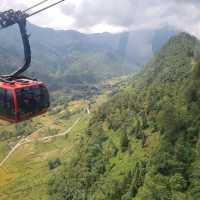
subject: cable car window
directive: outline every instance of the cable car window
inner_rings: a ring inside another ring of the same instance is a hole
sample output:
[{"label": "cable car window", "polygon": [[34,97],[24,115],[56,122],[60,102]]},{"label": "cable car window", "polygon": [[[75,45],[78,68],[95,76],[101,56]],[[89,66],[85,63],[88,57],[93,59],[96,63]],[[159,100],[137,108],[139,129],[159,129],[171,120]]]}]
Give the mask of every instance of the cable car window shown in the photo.
[{"label": "cable car window", "polygon": [[42,86],[38,86],[40,87],[25,88],[17,90],[16,93],[19,106],[19,110],[20,114],[21,115],[29,113],[32,114],[36,114],[44,109],[48,108],[49,104],[49,98],[47,89]]},{"label": "cable car window", "polygon": [[5,113],[5,108],[4,104],[5,96],[5,89],[0,88],[0,111],[1,115],[4,115]]},{"label": "cable car window", "polygon": [[16,117],[15,116],[15,113],[14,104],[12,92],[11,90],[0,89],[0,114],[5,117],[12,118]]},{"label": "cable car window", "polygon": [[41,106],[45,108],[48,108],[50,103],[49,100],[49,95],[48,91],[45,87],[41,87],[41,103],[42,105]]},{"label": "cable car window", "polygon": [[25,89],[21,89],[16,91],[18,103],[19,104],[19,108],[20,114],[23,114],[35,112],[35,104],[36,104],[34,100],[34,96],[33,93],[32,88],[23,88]]},{"label": "cable car window", "polygon": [[6,90],[6,97],[5,104],[6,116],[9,117],[14,117],[15,115],[14,104],[12,91],[10,90]]}]

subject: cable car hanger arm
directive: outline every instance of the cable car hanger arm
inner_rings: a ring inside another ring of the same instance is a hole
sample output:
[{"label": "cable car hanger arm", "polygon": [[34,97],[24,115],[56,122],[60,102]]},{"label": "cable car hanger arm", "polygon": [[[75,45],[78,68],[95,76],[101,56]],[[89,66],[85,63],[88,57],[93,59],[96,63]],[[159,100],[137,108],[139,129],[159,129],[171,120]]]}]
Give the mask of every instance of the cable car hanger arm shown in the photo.
[{"label": "cable car hanger arm", "polygon": [[4,12],[0,12],[0,29],[2,29],[6,28],[15,24],[18,24],[20,31],[22,39],[24,51],[24,65],[18,69],[14,72],[8,75],[0,75],[0,79],[1,81],[4,80],[5,82],[10,81],[11,81],[14,79],[20,78],[20,75],[26,71],[30,66],[31,62],[31,51],[29,39],[29,35],[27,33],[26,26],[27,18],[39,13],[56,5],[66,0],[61,0],[46,7],[34,12],[35,13],[29,14],[27,14],[26,11],[28,11],[48,1],[49,0],[45,0],[29,8],[24,11],[17,11],[11,10],[13,9]]}]

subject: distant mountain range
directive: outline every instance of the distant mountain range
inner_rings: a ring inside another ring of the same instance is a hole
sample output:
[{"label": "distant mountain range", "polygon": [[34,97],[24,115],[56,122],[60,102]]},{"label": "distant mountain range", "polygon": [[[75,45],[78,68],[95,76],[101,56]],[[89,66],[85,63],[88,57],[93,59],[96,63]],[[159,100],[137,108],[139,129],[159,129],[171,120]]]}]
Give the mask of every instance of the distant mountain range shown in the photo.
[{"label": "distant mountain range", "polygon": [[[69,83],[75,84],[78,83],[95,83],[103,79],[128,74],[133,72],[141,68],[163,44],[167,42],[169,38],[177,33],[177,31],[167,26],[157,30],[152,30],[148,29],[139,31],[127,32],[115,34],[108,33],[90,34],[85,34],[74,31],[59,31],[47,28],[42,28],[28,23],[28,31],[31,35],[30,39],[32,48],[32,66],[30,69],[29,73],[49,83],[51,88],[55,89],[65,86]],[[21,64],[23,57],[23,52],[20,35],[16,26],[0,31],[0,67],[1,73],[6,73],[11,71]]]}]

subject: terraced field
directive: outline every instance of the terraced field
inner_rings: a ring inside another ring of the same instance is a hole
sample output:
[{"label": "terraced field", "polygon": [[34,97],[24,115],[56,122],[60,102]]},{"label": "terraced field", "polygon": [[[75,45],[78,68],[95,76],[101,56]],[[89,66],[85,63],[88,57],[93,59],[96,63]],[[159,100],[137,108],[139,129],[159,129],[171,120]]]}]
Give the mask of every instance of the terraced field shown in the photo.
[{"label": "terraced field", "polygon": [[[69,106],[73,105],[72,109],[73,111],[68,119],[59,119],[60,113],[53,115],[48,114],[42,117],[34,119],[32,123],[36,125],[39,121],[40,127],[26,138],[24,139],[30,142],[23,144],[16,149],[5,163],[0,168],[0,200],[6,200],[21,199],[26,200],[35,199],[48,199],[47,184],[49,177],[59,169],[49,170],[48,161],[59,158],[62,162],[68,160],[72,156],[80,137],[80,135],[87,125],[89,116],[86,112],[82,111],[82,103],[80,107],[80,101],[76,106],[76,102],[74,102]],[[3,141],[0,142],[0,159],[2,160],[22,138],[16,138]],[[13,125],[7,127],[7,129],[13,130]],[[59,138],[54,136],[59,135]],[[50,136],[49,140],[47,136]],[[7,145],[12,143],[12,145]]]}]

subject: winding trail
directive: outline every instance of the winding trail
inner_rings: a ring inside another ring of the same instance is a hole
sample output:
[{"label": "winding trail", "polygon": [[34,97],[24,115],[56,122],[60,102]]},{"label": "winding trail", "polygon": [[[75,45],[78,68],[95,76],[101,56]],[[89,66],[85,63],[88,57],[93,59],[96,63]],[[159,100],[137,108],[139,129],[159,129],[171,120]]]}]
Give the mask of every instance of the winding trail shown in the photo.
[{"label": "winding trail", "polygon": [[0,163],[0,167],[4,167],[3,166],[6,162],[17,149],[23,145],[37,141],[44,141],[46,140],[55,138],[64,136],[68,134],[79,122],[81,118],[78,118],[73,124],[73,125],[64,132],[56,135],[43,137],[43,138],[34,139],[30,139],[30,136],[25,137],[27,138],[22,138],[12,149],[7,155]]}]

